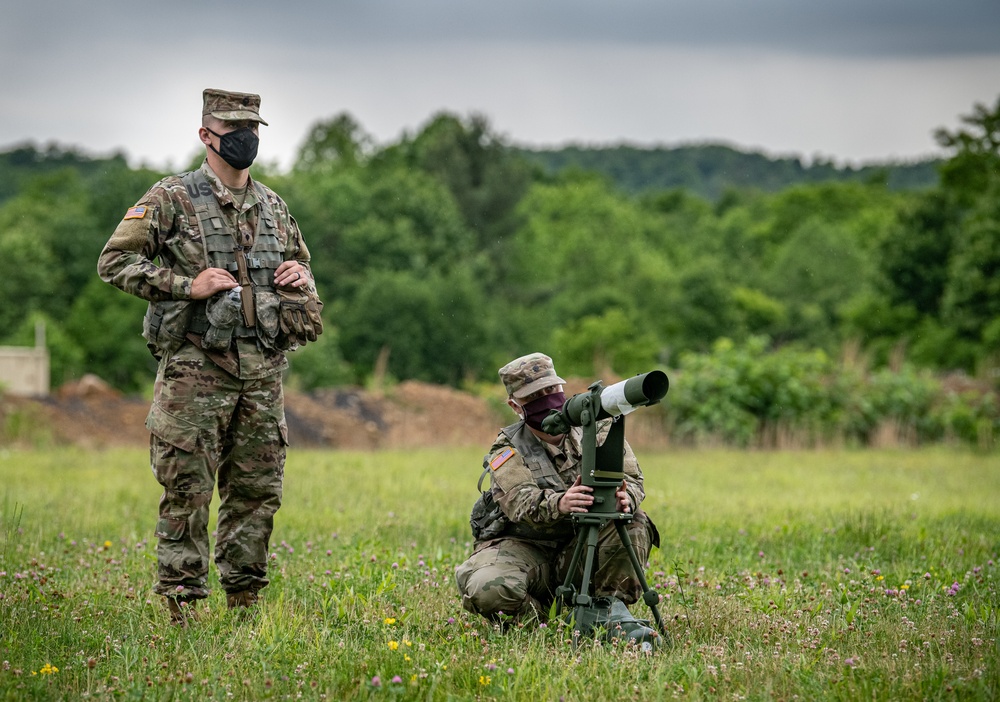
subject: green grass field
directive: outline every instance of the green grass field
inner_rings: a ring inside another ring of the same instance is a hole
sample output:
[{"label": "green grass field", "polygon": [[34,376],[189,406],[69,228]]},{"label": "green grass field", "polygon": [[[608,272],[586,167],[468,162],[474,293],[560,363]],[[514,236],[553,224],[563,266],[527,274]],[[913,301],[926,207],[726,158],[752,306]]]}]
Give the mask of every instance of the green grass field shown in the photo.
[{"label": "green grass field", "polygon": [[659,527],[663,548],[653,551],[646,577],[660,592],[674,647],[649,657],[617,644],[570,646],[566,629],[554,622],[501,632],[461,610],[452,571],[470,552],[469,516],[483,451],[474,449],[370,453],[292,451],[288,458],[284,501],[271,543],[272,581],[257,617],[246,621],[226,611],[223,593],[217,588],[195,627],[172,628],[159,598],[151,595],[155,565],[153,529],[159,491],[142,450],[95,452],[68,450],[0,452],[0,699],[419,699],[632,700],[689,699],[1000,699],[1000,594],[1000,458],[952,450],[772,452],[697,451],[638,453],[646,478],[646,508]]}]

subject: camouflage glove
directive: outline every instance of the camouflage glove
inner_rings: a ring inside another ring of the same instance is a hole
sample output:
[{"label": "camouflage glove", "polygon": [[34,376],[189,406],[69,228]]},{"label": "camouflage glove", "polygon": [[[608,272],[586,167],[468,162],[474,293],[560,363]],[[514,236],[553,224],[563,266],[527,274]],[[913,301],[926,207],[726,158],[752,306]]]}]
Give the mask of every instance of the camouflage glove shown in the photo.
[{"label": "camouflage glove", "polygon": [[316,341],[317,337],[323,332],[323,324],[321,316],[323,303],[316,295],[294,289],[290,290],[279,289],[279,320],[280,324],[279,339],[282,347],[301,346],[308,342]]}]

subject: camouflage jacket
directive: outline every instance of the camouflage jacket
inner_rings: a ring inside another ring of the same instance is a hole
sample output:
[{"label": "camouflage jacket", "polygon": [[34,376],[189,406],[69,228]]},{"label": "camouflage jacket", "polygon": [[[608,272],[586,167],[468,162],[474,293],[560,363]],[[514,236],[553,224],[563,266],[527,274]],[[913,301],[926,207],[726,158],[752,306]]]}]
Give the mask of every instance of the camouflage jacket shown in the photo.
[{"label": "camouflage jacket", "polygon": [[[572,521],[558,510],[558,501],[581,473],[583,428],[574,426],[557,447],[537,439],[522,421],[500,432],[485,460],[491,470],[492,497],[504,514],[515,526],[524,525],[541,536],[547,535],[554,540],[561,540],[573,534]],[[623,468],[627,491],[631,499],[633,512],[637,511],[644,497],[642,474],[633,451],[626,441]],[[611,426],[611,419],[598,423],[597,444],[602,445]],[[531,456],[523,457],[515,444],[530,448]],[[545,471],[543,462],[546,458],[553,471]],[[537,466],[532,472],[531,463]]]},{"label": "camouflage jacket", "polygon": [[[175,306],[204,305],[204,301],[191,301],[191,288],[194,278],[208,266],[199,219],[179,174],[167,177],[153,185],[134,207],[129,209],[103,249],[98,261],[98,273],[103,280],[126,292],[156,304],[181,301]],[[264,205],[258,198],[258,192],[264,192],[286,260],[295,259],[308,269],[310,256],[302,236],[284,201],[267,187],[249,181],[245,201],[240,206],[205,161],[201,169],[221,207],[227,229],[233,234],[234,244],[249,246],[253,241]],[[206,354],[240,379],[261,378],[281,371],[288,366],[284,354],[279,351],[263,347],[252,338],[237,340],[235,352]]]}]

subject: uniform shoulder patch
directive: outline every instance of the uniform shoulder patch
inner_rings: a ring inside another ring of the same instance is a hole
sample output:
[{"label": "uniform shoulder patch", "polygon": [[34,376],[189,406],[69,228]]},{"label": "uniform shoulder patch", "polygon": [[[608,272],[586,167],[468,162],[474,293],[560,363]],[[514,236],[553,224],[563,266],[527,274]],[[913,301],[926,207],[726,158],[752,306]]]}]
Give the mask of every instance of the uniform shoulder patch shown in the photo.
[{"label": "uniform shoulder patch", "polygon": [[123,220],[137,219],[141,219],[145,217],[149,208],[146,206],[136,206],[127,210]]},{"label": "uniform shoulder patch", "polygon": [[511,447],[506,447],[499,452],[490,460],[489,465],[492,471],[495,471],[499,468],[508,460],[515,455],[515,451]]}]

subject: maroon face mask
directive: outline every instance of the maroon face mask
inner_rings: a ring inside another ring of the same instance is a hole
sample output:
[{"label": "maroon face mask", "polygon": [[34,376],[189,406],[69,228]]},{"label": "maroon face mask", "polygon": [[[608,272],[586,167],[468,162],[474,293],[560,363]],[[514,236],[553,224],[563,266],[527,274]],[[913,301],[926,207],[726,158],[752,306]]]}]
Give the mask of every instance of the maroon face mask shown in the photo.
[{"label": "maroon face mask", "polygon": [[541,431],[541,424],[543,419],[548,416],[551,410],[557,410],[561,409],[566,400],[564,392],[556,392],[541,397],[522,406],[525,413],[525,422],[531,427]]}]

